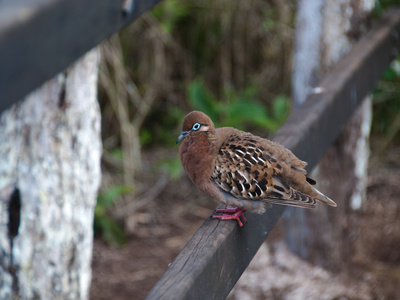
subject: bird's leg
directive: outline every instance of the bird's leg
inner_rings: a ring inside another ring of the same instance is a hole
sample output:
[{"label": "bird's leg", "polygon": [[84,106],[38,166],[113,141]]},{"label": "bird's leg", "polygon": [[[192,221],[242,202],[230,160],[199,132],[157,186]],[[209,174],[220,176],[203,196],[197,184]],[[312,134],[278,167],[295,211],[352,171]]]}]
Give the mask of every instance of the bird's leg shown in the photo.
[{"label": "bird's leg", "polygon": [[217,218],[221,220],[237,220],[238,223],[240,227],[243,227],[243,222],[247,222],[247,220],[244,215],[246,211],[242,209],[237,207],[238,208],[234,208],[216,209],[215,212],[218,213],[222,213],[222,215],[214,215],[210,216],[213,218]]}]

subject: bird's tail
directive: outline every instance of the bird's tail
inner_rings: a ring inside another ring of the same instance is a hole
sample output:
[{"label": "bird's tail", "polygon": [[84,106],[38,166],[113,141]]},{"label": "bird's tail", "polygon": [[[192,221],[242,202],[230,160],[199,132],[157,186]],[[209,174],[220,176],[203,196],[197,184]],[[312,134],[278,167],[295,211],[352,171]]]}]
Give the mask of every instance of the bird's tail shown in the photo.
[{"label": "bird's tail", "polygon": [[307,177],[306,176],[306,180],[309,185],[310,188],[311,186],[312,192],[313,193],[311,193],[314,198],[327,204],[333,207],[337,207],[337,204],[331,199],[322,193],[314,187],[312,186],[316,185],[316,181],[314,179]]},{"label": "bird's tail", "polygon": [[313,186],[313,191],[314,191],[313,195],[316,199],[325,203],[330,206],[334,207],[338,207],[337,206],[336,202],[335,202],[331,199],[319,191],[315,188]]}]

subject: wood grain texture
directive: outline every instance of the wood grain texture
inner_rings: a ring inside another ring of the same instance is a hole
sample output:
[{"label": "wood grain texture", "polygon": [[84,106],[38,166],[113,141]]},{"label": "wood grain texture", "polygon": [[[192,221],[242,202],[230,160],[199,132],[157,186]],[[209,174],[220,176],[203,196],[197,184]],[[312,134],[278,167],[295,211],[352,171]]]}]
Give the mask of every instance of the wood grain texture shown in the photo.
[{"label": "wood grain texture", "polygon": [[[394,58],[400,47],[399,37],[400,27],[400,10],[392,10],[385,14],[380,22],[363,38],[357,43],[346,57],[338,63],[334,69],[320,84],[323,93],[311,95],[301,108],[296,110],[277,134],[273,140],[278,142],[290,149],[300,158],[308,162],[308,172],[314,167],[325,151],[342,129],[356,108]],[[261,215],[247,213],[248,223],[244,228],[239,228],[235,222],[221,222],[209,219],[204,223],[169,267],[159,281],[148,295],[147,299],[224,299],[228,294],[253,257],[256,252],[283,212],[285,207],[276,205]]]}]

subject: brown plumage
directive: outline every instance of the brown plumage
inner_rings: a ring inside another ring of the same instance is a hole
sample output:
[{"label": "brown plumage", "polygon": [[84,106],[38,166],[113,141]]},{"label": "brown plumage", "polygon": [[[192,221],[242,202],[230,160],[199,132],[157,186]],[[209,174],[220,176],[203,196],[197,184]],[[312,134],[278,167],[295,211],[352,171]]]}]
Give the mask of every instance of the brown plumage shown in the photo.
[{"label": "brown plumage", "polygon": [[336,203],[314,188],[315,181],[307,177],[304,168],[307,163],[299,159],[289,150],[277,143],[230,127],[215,128],[211,119],[204,113],[197,111],[193,111],[186,116],[183,122],[182,131],[177,141],[184,139],[180,147],[180,157],[183,167],[194,184],[201,190],[220,202],[238,209],[219,210],[230,215],[214,215],[213,217],[223,219],[236,219],[242,227],[240,219],[245,211],[263,213],[266,208],[266,203],[271,203],[309,208],[315,207],[317,200],[335,207]]}]

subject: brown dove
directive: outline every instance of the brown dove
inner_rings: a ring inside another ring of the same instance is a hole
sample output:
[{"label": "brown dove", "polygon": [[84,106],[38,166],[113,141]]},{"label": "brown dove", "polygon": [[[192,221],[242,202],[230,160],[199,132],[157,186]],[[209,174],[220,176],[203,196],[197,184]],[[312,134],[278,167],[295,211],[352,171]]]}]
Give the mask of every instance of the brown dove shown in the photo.
[{"label": "brown dove", "polygon": [[189,177],[199,190],[229,207],[225,209],[220,209],[215,212],[224,214],[213,215],[212,217],[224,220],[237,220],[241,228],[246,220],[243,214],[247,211],[262,214],[266,209],[267,203],[296,206],[306,208],[314,208],[318,200],[336,208],[336,203],[313,187],[316,183],[313,179],[308,178],[304,169],[307,163],[299,159],[289,150],[277,143],[231,127],[215,128],[211,119],[205,114],[199,111],[191,111],[184,119],[181,133],[177,139],[177,143],[183,140],[180,149],[180,160]]}]

